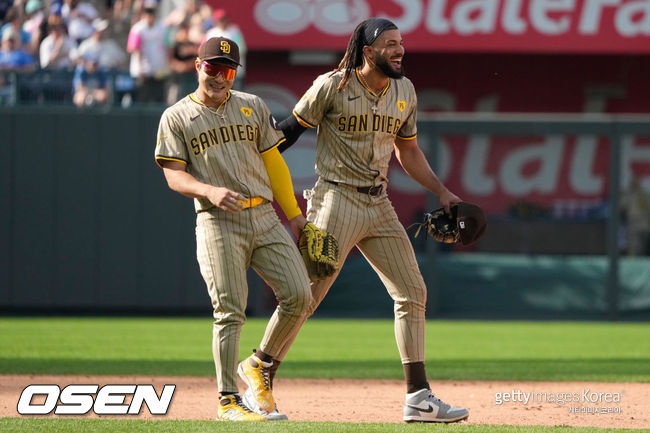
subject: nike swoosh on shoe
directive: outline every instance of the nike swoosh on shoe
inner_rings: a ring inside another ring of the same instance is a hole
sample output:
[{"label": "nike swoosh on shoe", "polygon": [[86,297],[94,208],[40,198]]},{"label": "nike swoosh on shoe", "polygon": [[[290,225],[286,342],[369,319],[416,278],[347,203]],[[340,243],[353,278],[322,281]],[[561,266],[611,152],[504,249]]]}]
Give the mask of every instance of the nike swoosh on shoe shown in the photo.
[{"label": "nike swoosh on shoe", "polygon": [[433,411],[433,406],[429,405],[426,405],[426,407],[422,407],[410,404],[407,404],[408,407],[415,409],[421,412],[428,413],[434,412]]}]

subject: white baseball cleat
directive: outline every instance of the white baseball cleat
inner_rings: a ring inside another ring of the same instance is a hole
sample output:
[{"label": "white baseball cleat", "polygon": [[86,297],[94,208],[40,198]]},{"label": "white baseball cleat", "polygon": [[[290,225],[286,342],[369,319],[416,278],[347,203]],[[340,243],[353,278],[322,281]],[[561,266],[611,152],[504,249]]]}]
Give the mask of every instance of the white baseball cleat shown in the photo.
[{"label": "white baseball cleat", "polygon": [[262,410],[254,396],[254,394],[251,388],[248,388],[242,397],[244,404],[254,412],[263,416],[269,421],[277,421],[288,420],[288,416],[279,412],[276,405],[274,410],[269,413]]},{"label": "white baseball cleat", "polygon": [[469,411],[464,408],[453,408],[433,395],[429,389],[425,388],[423,389],[406,395],[403,418],[405,422],[433,422],[448,423],[457,422],[469,418]]}]

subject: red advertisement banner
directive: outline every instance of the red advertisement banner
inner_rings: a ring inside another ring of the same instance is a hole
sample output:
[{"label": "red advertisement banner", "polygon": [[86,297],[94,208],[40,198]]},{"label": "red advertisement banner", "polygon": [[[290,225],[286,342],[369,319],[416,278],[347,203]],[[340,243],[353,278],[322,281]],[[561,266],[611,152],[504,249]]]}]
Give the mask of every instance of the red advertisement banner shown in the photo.
[{"label": "red advertisement banner", "polygon": [[[430,55],[415,53],[405,57],[407,73],[417,89],[419,112],[467,112],[650,113],[650,86],[647,81],[650,57],[598,56],[568,56],[461,54]],[[607,137],[562,135],[511,137],[474,134],[462,137],[441,137],[438,174],[449,187],[465,200],[480,203],[490,213],[504,215],[517,203],[523,201],[541,206],[558,215],[579,215],[604,204],[608,198],[609,150]],[[285,57],[270,52],[250,55],[247,90],[262,97],[274,113],[288,114],[300,97],[318,75],[331,70],[334,65],[290,65]],[[389,191],[403,222],[412,221],[415,214],[427,207],[425,190],[408,177],[394,160],[389,173]],[[646,190],[650,192],[650,124],[646,135],[625,137],[621,162],[622,184],[627,187],[633,174],[639,177]],[[283,154],[291,170],[298,195],[314,183],[315,133],[304,135],[297,144]],[[418,135],[418,144],[425,150],[431,141],[422,129]]]},{"label": "red advertisement banner", "polygon": [[388,17],[399,27],[408,50],[434,52],[621,53],[650,53],[650,1],[646,0],[320,0],[257,0],[253,2],[218,2],[212,0],[214,7],[225,7],[232,20],[242,28],[249,50],[344,50],[351,32],[360,21],[372,16]]}]

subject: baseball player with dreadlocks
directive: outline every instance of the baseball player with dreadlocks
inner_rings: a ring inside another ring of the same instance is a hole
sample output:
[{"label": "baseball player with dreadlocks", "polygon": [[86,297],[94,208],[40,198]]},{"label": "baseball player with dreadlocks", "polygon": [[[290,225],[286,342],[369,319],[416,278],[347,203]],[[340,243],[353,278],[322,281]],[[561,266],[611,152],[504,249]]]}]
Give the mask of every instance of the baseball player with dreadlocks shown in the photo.
[{"label": "baseball player with dreadlocks", "polygon": [[[319,76],[293,109],[293,115],[277,124],[288,140],[279,146],[281,151],[287,149],[306,128],[317,128],[316,171],[319,178],[314,188],[308,191],[308,219],[335,236],[339,244],[339,264],[343,262],[354,245],[360,250],[383,282],[394,302],[396,340],[404,369],[407,389],[403,419],[407,422],[453,422],[468,419],[468,409],[452,407],[434,396],[430,390],[425,371],[425,317],[426,289],[411,243],[386,194],[388,166],[393,150],[403,168],[411,177],[437,196],[447,213],[460,199],[446,188],[430,167],[416,140],[416,95],[412,82],[403,76],[402,64],[404,49],[400,32],[390,20],[371,18],[359,24],[351,36],[346,53],[335,71]],[[308,313],[312,314],[323,299],[339,273],[311,284],[313,300]],[[303,322],[296,321],[292,332],[274,362],[281,362]]]},{"label": "baseball player with dreadlocks", "polygon": [[[231,91],[240,61],[238,46],[231,40],[219,37],[209,39],[201,45],[195,64],[198,80],[198,89],[167,109],[161,117],[155,154],[156,163],[163,169],[169,188],[195,200],[197,253],[200,269],[212,301],[214,320],[212,347],[220,396],[217,419],[235,421],[258,421],[288,419],[277,411],[269,381],[272,359],[278,355],[289,335],[300,326],[311,299],[308,274],[298,249],[276,215],[271,202],[275,197],[288,219],[296,237],[307,223],[296,201],[289,171],[276,146],[285,140],[281,133],[271,126],[269,109],[260,98],[243,92]],[[247,297],[246,270],[252,266],[274,290],[278,303],[257,352],[238,364],[240,331],[244,322]],[[238,393],[237,372],[249,387],[243,396]]]}]

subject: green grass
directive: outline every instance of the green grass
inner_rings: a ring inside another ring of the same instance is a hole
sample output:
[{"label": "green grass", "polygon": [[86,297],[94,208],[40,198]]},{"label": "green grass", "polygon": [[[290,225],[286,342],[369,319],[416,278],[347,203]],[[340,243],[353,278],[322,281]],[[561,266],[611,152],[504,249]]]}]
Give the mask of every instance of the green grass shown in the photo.
[{"label": "green grass", "polygon": [[[650,324],[638,323],[514,322],[429,321],[427,325],[427,372],[430,379],[469,380],[528,380],[650,382]],[[0,373],[47,374],[133,374],[215,376],[211,348],[211,319],[181,318],[2,318],[0,322]],[[324,378],[362,378],[401,379],[403,374],[393,334],[393,322],[389,320],[325,320],[311,319],[304,327],[281,369],[281,377]],[[243,328],[240,350],[242,358],[258,345],[267,320],[252,319]]]},{"label": "green grass", "polygon": [[[130,433],[153,432],[159,433],[194,432],[263,433],[303,432],[310,433],[347,432],[380,432],[401,433],[442,431],[452,433],[476,433],[480,432],[493,433],[597,433],[613,432],[620,433],[624,429],[605,429],[589,427],[584,428],[570,427],[514,426],[459,425],[397,424],[364,423],[300,422],[250,423],[221,423],[214,421],[152,421],[132,420],[28,418],[14,419],[2,418],[0,422],[0,431],[7,432],[73,432]],[[649,430],[632,430],[636,433]]]}]

